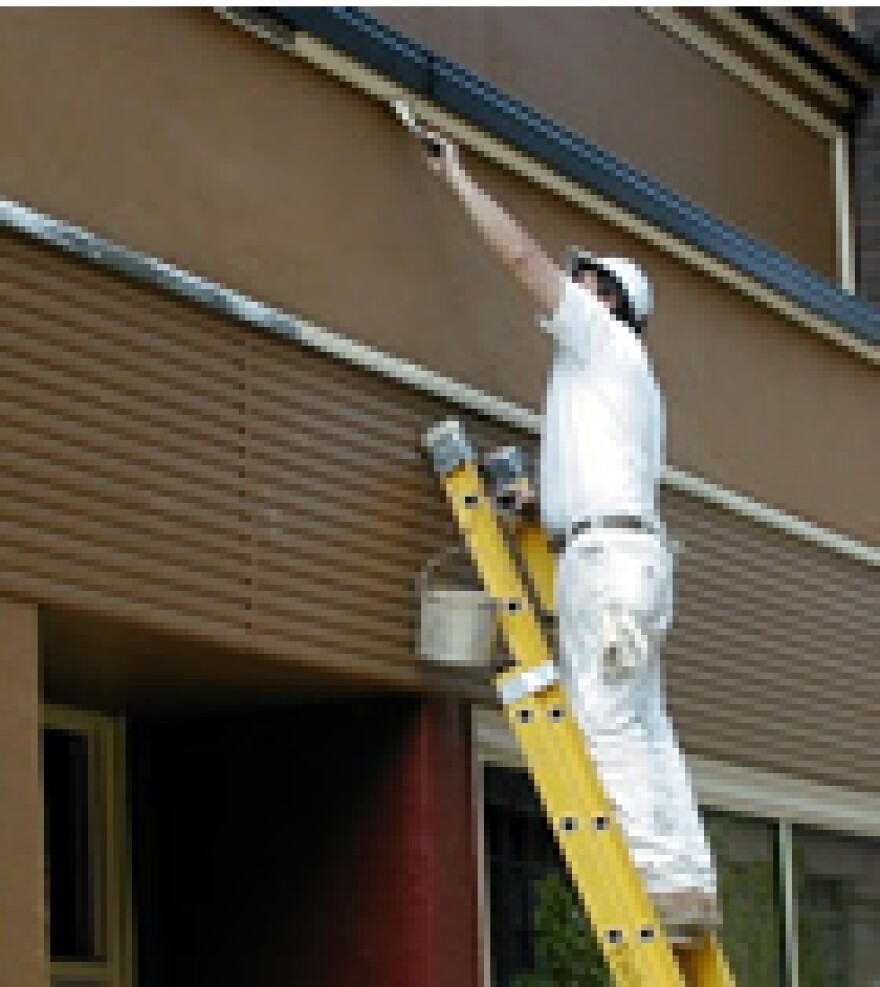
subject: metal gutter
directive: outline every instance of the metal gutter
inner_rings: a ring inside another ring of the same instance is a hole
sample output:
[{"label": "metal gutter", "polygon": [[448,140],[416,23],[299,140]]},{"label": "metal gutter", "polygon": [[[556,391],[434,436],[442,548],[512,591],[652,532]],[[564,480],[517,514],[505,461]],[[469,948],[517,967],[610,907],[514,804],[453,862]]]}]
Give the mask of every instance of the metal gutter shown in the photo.
[{"label": "metal gutter", "polygon": [[696,204],[657,183],[591,143],[486,82],[476,74],[406,37],[365,12],[354,8],[330,7],[322,8],[264,8],[258,11],[294,31],[307,31],[423,97],[443,107],[578,184],[592,190],[645,221],[741,271],[786,298],[830,320],[870,346],[880,345],[880,309],[841,290],[837,285],[812,270],[721,221]]}]

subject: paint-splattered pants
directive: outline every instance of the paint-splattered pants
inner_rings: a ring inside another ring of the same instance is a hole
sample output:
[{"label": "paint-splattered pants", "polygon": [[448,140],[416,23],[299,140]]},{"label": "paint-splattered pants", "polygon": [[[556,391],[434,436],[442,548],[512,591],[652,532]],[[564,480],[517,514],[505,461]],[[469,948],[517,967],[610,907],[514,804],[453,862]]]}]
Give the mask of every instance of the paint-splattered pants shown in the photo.
[{"label": "paint-splattered pants", "polygon": [[632,853],[650,893],[694,889],[716,893],[715,870],[689,777],[665,707],[660,651],[672,614],[673,554],[664,536],[634,531],[605,529],[583,534],[568,547],[558,562],[556,591],[563,684],[611,801],[615,804]]}]

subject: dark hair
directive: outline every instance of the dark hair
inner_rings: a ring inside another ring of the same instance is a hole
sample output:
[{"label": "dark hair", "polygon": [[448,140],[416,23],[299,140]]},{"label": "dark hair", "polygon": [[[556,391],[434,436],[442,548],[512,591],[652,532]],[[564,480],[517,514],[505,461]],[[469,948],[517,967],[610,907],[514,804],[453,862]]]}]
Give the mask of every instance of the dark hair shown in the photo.
[{"label": "dark hair", "polygon": [[587,262],[581,262],[573,272],[574,279],[578,280],[581,273],[585,270],[592,270],[597,274],[599,293],[611,292],[615,300],[614,305],[611,310],[613,315],[619,320],[631,328],[636,334],[640,335],[644,327],[644,321],[636,318],[632,303],[628,293],[616,275],[599,265]]}]

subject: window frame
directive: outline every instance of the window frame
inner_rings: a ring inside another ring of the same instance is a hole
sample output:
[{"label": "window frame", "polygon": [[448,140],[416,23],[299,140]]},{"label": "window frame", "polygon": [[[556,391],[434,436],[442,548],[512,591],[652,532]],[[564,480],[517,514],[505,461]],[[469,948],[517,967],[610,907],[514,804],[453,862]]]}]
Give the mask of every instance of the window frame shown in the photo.
[{"label": "window frame", "polygon": [[[857,291],[855,258],[856,250],[853,209],[854,183],[851,164],[852,148],[852,135],[849,128],[765,74],[756,66],[671,8],[647,7],[641,9],[643,16],[701,54],[728,74],[759,94],[826,142],[835,218],[836,285],[851,295]],[[710,7],[710,16],[749,41],[766,54],[769,48],[774,51],[778,46],[729,11],[714,13]],[[785,65],[797,75],[807,73],[814,86],[818,78],[791,56],[785,56]]]},{"label": "window frame", "polygon": [[125,723],[123,718],[56,704],[41,704],[40,730],[53,729],[84,737],[88,748],[91,845],[96,848],[93,875],[95,894],[93,923],[96,931],[96,946],[103,959],[93,961],[55,960],[48,956],[50,983],[73,987],[79,983],[97,983],[104,987],[133,987],[133,930],[128,841],[128,814],[126,808]]}]

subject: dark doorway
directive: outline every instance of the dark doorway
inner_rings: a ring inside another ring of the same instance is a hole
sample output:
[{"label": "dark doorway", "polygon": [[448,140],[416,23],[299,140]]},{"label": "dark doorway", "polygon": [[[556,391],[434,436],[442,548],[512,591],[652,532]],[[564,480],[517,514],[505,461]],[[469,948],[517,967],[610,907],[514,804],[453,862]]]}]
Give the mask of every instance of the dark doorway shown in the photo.
[{"label": "dark doorway", "polygon": [[399,780],[420,704],[413,699],[372,699],[313,702],[280,710],[135,721],[130,732],[134,886],[137,916],[139,987],[190,987],[195,983],[223,987],[341,987],[382,983],[384,925],[405,909],[390,855],[406,814],[399,806]]}]

